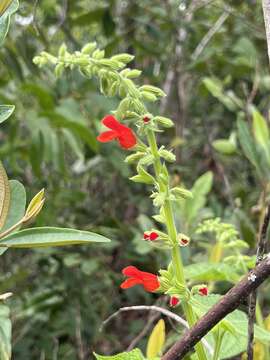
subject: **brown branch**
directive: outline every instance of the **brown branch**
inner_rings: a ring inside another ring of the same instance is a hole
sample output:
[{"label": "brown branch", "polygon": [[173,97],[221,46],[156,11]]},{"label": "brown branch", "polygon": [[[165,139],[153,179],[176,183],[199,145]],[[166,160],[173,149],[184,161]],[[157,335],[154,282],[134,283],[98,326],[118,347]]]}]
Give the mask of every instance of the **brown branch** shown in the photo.
[{"label": "brown branch", "polygon": [[[257,296],[257,292],[255,289],[249,296],[248,320],[248,337],[247,354],[248,360],[253,360],[254,333],[254,328],[256,308]],[[260,232],[257,248],[256,265],[258,265],[263,259],[266,250],[267,236],[267,232],[269,224],[270,218],[270,203],[266,210],[264,218]]]},{"label": "brown branch", "polygon": [[269,61],[270,61],[270,0],[262,0],[262,2],[263,12],[265,25],[266,35],[267,44]]},{"label": "brown branch", "polygon": [[245,298],[252,292],[258,288],[270,275],[270,254],[268,254],[263,261],[262,261],[237,284],[222,297],[219,302],[212,307],[190,330],[186,332],[182,338],[174,344],[162,358],[162,360],[178,360],[183,358],[194,346],[200,340],[217,324],[227,315],[236,309],[244,298]]}]

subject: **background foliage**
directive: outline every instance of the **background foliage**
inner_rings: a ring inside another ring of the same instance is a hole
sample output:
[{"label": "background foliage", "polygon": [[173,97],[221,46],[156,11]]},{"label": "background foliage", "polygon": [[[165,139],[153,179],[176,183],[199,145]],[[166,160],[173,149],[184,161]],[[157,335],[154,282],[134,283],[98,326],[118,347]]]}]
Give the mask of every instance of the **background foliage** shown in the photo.
[{"label": "background foliage", "polygon": [[[41,2],[22,1],[4,45],[0,51],[0,102],[15,104],[16,110],[11,119],[0,128],[0,155],[10,176],[22,181],[30,191],[28,200],[42,187],[46,188],[47,205],[38,219],[38,225],[50,224],[73,227],[99,232],[113,240],[111,244],[94,247],[58,248],[16,252],[11,250],[2,256],[0,292],[13,291],[15,295],[9,301],[13,325],[13,355],[15,359],[88,359],[94,349],[101,354],[124,351],[144,325],[146,319],[136,314],[124,315],[99,332],[102,320],[121,306],[129,304],[152,304],[158,296],[146,294],[138,287],[124,293],[117,288],[121,280],[120,269],[130,263],[150,271],[157,270],[168,263],[165,255],[155,252],[141,241],[141,234],[150,228],[152,211],[145,188],[140,185],[131,185],[127,179],[133,169],[123,162],[125,154],[112,144],[100,147],[96,140],[101,118],[117,105],[117,100],[106,99],[98,93],[96,84],[83,78],[78,72],[71,72],[57,81],[50,71],[39,70],[32,62],[32,58],[43,49],[55,53],[63,41],[74,51],[87,42],[96,40],[109,56],[123,51],[137,55],[133,67],[142,69],[144,81],[164,88],[169,95],[161,103],[159,112],[174,119],[176,128],[165,133],[162,137],[175,151],[178,160],[172,169],[175,184],[182,182],[193,191],[195,199],[184,207],[178,206],[176,219],[181,230],[192,237],[191,247],[184,253],[186,264],[208,261],[203,252],[213,246],[215,239],[209,235],[204,242],[195,232],[196,226],[203,218],[221,217],[223,221],[235,224],[242,239],[251,246],[249,254],[253,254],[260,215],[269,195],[269,160],[268,155],[269,139],[260,139],[257,121],[253,119],[255,106],[267,119],[270,84],[261,4],[255,1],[158,1],[154,0],[134,1],[60,1],[45,0]],[[269,284],[260,298],[265,317],[269,312]],[[233,277],[224,278],[220,275],[218,289],[221,293],[227,290]],[[211,29],[215,31],[205,44],[202,40]],[[173,334],[174,330],[168,322],[166,326]],[[144,340],[139,344],[145,348]]]}]

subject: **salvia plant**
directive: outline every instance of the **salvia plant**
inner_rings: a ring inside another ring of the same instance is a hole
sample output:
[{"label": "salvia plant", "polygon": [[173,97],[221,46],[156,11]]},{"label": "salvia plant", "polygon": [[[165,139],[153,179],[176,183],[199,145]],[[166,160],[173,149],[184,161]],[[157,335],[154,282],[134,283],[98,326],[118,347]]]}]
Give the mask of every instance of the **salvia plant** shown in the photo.
[{"label": "salvia plant", "polygon": [[[203,221],[193,233],[192,238],[177,226],[175,214],[185,214],[186,209],[194,204],[194,214],[205,204],[205,197],[210,189],[212,179],[211,174],[205,174],[194,187],[195,205],[192,192],[182,185],[173,185],[167,164],[175,162],[175,156],[171,150],[159,144],[157,140],[165,129],[174,126],[172,119],[150,112],[156,102],[166,95],[160,88],[150,85],[138,85],[137,79],[142,71],[127,67],[134,57],[125,53],[106,58],[104,53],[94,42],[85,45],[80,51],[70,53],[64,43],[60,48],[57,57],[45,51],[34,58],[34,63],[40,67],[53,64],[56,77],[61,77],[65,71],[78,69],[83,76],[90,79],[98,78],[101,93],[108,97],[119,97],[119,106],[102,119],[102,129],[97,138],[101,143],[114,142],[128,153],[124,161],[134,167],[135,174],[129,180],[149,186],[155,212],[153,216],[156,225],[141,234],[142,241],[147,241],[153,248],[168,252],[171,257],[167,269],[161,269],[158,274],[150,273],[131,265],[121,270],[125,278],[121,285],[121,289],[128,289],[139,284],[145,291],[169,295],[169,306],[181,308],[190,328],[221,296],[214,293],[215,282],[226,280],[234,283],[255,264],[255,258],[245,255],[248,244],[240,239],[238,231],[230,224],[223,223],[219,218]],[[228,358],[245,350],[247,334],[247,318],[244,312],[236,310],[221,321],[207,336],[204,342],[198,342],[195,348],[195,352],[191,357],[199,360]],[[146,359],[159,359],[164,349],[164,323],[160,320],[153,331],[148,342]],[[188,247],[194,238],[206,251],[207,262],[183,265],[181,253],[184,247]],[[138,348],[130,352],[107,357],[95,354],[97,359],[144,359],[145,357]],[[255,337],[258,342],[267,348],[270,336],[263,326],[255,326]],[[215,245],[211,247],[207,244],[210,237],[214,237]]]}]

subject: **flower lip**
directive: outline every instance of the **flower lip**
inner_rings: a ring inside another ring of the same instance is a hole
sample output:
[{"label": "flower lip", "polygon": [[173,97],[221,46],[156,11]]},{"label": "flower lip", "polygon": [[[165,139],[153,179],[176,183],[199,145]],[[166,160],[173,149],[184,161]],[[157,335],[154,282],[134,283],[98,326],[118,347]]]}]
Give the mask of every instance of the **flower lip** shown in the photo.
[{"label": "flower lip", "polygon": [[198,290],[198,291],[201,296],[207,296],[208,294],[208,288],[207,287],[203,287]]},{"label": "flower lip", "polygon": [[122,270],[123,274],[128,277],[120,286],[123,289],[127,289],[132,287],[136,285],[141,285],[144,287],[145,291],[152,292],[156,291],[160,286],[160,284],[157,275],[150,273],[141,271],[134,266],[129,266]]},{"label": "flower lip", "polygon": [[172,296],[170,299],[170,306],[172,307],[176,307],[180,302],[180,301],[176,296]]},{"label": "flower lip", "polygon": [[146,123],[147,123],[151,120],[150,119],[148,116],[144,116],[143,118],[143,122]]},{"label": "flower lip", "polygon": [[153,241],[157,240],[159,236],[157,232],[153,231],[151,232],[145,232],[143,236],[144,239],[146,240]]},{"label": "flower lip", "polygon": [[103,142],[109,142],[115,140],[117,140],[120,146],[125,149],[129,149],[134,147],[137,143],[137,140],[135,135],[133,131],[128,127],[120,123],[115,117],[111,115],[106,115],[102,120],[103,125],[104,125],[111,130],[107,131],[106,131],[100,134],[97,138],[98,141]]}]

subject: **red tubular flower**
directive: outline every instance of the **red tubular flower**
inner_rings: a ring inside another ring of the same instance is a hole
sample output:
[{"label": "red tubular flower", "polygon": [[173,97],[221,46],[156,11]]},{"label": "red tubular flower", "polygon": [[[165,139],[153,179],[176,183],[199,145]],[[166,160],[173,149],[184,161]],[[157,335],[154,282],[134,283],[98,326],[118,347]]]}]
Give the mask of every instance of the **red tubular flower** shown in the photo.
[{"label": "red tubular flower", "polygon": [[148,233],[150,232],[145,232],[143,237],[144,237],[145,240],[155,241],[159,236],[157,232],[151,231],[153,232]]},{"label": "red tubular flower", "polygon": [[208,294],[208,288],[207,287],[203,287],[198,290],[198,291],[201,296],[207,296]]},{"label": "red tubular flower", "polygon": [[151,119],[147,116],[143,117],[143,119],[144,123],[148,123],[150,120]]},{"label": "red tubular flower", "polygon": [[150,273],[141,271],[135,267],[133,266],[129,266],[121,270],[123,274],[128,277],[120,286],[123,289],[127,289],[132,287],[136,285],[142,285],[146,291],[151,292],[153,292],[157,290],[160,286],[160,284],[157,275]]},{"label": "red tubular flower", "polygon": [[180,302],[180,301],[177,297],[173,296],[170,298],[170,306],[172,307],[176,307]]},{"label": "red tubular flower", "polygon": [[126,149],[130,149],[136,145],[137,141],[136,137],[133,131],[128,127],[124,125],[117,121],[115,117],[111,115],[107,115],[104,119],[103,117],[102,123],[108,128],[112,130],[101,133],[97,138],[98,141],[103,142],[109,142],[115,140],[117,140],[122,148]]}]

